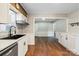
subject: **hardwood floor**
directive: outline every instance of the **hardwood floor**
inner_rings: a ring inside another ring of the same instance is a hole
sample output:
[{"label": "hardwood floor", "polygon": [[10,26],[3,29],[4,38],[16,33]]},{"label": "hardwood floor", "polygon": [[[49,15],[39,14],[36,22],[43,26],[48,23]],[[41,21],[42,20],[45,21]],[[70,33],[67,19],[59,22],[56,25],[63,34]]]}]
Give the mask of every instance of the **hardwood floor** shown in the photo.
[{"label": "hardwood floor", "polygon": [[30,45],[27,53],[26,52],[26,56],[75,56],[75,54],[73,54],[73,53],[69,51],[61,45],[59,44],[57,39],[53,38],[40,37],[36,37],[35,40],[35,45]]}]

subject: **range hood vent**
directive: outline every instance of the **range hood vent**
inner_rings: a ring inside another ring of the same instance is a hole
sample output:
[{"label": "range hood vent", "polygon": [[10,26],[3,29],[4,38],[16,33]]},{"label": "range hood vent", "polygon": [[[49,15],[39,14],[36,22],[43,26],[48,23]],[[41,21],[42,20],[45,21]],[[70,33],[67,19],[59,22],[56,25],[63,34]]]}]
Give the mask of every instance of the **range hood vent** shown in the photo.
[{"label": "range hood vent", "polygon": [[30,24],[22,20],[18,20],[17,19],[16,24],[20,25],[18,24],[23,25],[28,25]]}]

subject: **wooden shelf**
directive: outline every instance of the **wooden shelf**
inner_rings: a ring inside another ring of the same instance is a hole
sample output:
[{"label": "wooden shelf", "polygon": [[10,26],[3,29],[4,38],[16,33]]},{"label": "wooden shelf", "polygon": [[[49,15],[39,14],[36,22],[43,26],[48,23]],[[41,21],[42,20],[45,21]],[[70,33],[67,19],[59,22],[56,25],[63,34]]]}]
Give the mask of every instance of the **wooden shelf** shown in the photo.
[{"label": "wooden shelf", "polygon": [[27,13],[21,5],[20,3],[11,3],[12,7],[13,6],[25,16],[27,17]]}]

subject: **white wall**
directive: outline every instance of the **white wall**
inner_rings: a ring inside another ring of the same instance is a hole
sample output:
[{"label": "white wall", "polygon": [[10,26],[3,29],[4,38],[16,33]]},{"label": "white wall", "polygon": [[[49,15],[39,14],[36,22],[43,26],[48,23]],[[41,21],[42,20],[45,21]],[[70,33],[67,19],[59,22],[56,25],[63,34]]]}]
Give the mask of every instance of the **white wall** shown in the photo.
[{"label": "white wall", "polygon": [[67,30],[67,28],[66,19],[62,19],[64,20],[59,20],[55,22],[54,28],[55,32],[66,32]]},{"label": "white wall", "polygon": [[79,33],[79,26],[75,26],[73,27],[69,24],[72,23],[79,22],[79,11],[75,11],[77,12],[74,12],[68,15],[68,32],[75,33]]},{"label": "white wall", "polygon": [[[45,15],[47,16],[43,15],[38,15],[34,17],[37,18],[48,18],[51,19],[49,18],[54,19],[66,19],[67,17],[67,15],[63,14],[64,15],[60,14],[54,14],[52,15]],[[39,30],[36,34],[36,36],[48,36],[48,30],[46,33],[45,31],[39,32]],[[52,31],[53,34],[52,35],[53,37],[54,32],[55,31],[53,31],[55,26],[52,26],[55,24],[49,26],[50,28],[51,29],[51,26],[53,28]],[[49,33],[51,33],[51,30],[50,31],[49,29]],[[51,36],[50,34],[49,36]],[[62,26],[63,26],[63,25],[62,24]]]},{"label": "white wall", "polygon": [[46,37],[50,36],[53,37],[54,35],[53,23],[42,22],[40,23],[36,23],[35,26],[35,36],[41,36]]},{"label": "white wall", "polygon": [[28,21],[29,25],[25,27],[24,31],[23,31],[26,35],[28,39],[28,44],[30,45],[34,45],[35,43],[35,30],[34,32],[35,24],[34,17],[32,16],[27,16]]}]

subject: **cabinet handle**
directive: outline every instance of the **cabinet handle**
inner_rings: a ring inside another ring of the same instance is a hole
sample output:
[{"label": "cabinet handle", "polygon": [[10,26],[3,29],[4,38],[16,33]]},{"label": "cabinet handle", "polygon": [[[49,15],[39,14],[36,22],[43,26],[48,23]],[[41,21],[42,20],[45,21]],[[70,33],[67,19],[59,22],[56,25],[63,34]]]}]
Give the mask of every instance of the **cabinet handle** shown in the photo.
[{"label": "cabinet handle", "polygon": [[25,41],[24,44],[25,45],[26,45]]},{"label": "cabinet handle", "polygon": [[67,40],[68,40],[67,36],[66,39]]}]

